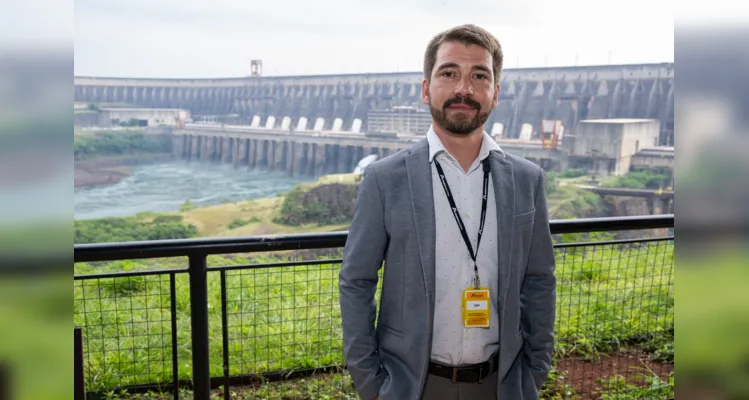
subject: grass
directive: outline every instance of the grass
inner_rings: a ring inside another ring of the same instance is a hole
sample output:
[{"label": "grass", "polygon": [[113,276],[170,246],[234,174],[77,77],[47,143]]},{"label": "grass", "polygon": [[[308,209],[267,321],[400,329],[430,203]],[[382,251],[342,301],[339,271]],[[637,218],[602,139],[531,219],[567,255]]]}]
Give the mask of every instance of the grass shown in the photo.
[{"label": "grass", "polygon": [[550,219],[564,219],[584,217],[590,215],[597,215],[602,214],[605,209],[605,202],[600,196],[583,190],[573,185],[559,185],[556,190],[548,195],[547,203]]},{"label": "grass", "polygon": [[[277,382],[269,382],[257,387],[230,388],[230,395],[232,399],[273,400],[282,399],[359,400],[359,396],[354,389],[349,375],[344,373],[336,373],[307,377],[294,380]],[[139,400],[165,400],[174,398],[170,393],[149,392],[145,394],[138,395]],[[112,399],[131,400],[134,395],[119,391],[111,391],[105,394],[105,398]],[[223,387],[212,391],[211,398],[216,400],[223,399]],[[180,398],[192,398],[194,394],[189,390],[180,390]]]},{"label": "grass", "polygon": [[[231,271],[227,273],[227,305],[230,341],[231,374],[239,374],[342,364],[339,322],[337,279],[338,265],[317,266]],[[171,380],[171,345],[169,280],[167,276],[141,277],[75,281],[75,324],[88,326],[89,343],[86,349],[92,373],[87,384],[93,390],[151,382]],[[177,274],[176,279],[176,301],[180,377],[189,378],[191,367],[189,303],[189,288],[186,274]],[[212,376],[222,376],[220,273],[212,271],[208,277]],[[229,265],[245,264],[249,259],[217,260]]]},{"label": "grass", "polygon": [[[580,356],[588,360],[634,345],[664,360],[673,360],[674,297],[673,292],[673,243],[653,242],[619,247],[557,248],[558,306],[556,360],[570,356]],[[227,271],[227,305],[230,365],[231,375],[321,367],[343,364],[337,279],[339,264],[315,266],[281,267]],[[89,390],[105,390],[121,386],[171,380],[171,337],[168,275],[135,278],[113,278],[75,281],[75,323],[86,327],[87,383]],[[186,274],[176,274],[176,299],[179,377],[188,380],[191,370],[189,292]],[[222,376],[221,296],[219,272],[210,272],[208,280],[211,376]],[[340,386],[319,384],[319,379],[339,378],[311,378],[305,382],[333,398],[349,398],[350,388],[343,377],[339,379]],[[106,270],[155,268],[147,262],[118,262],[108,266],[76,265],[77,274]],[[241,257],[227,258],[213,257],[209,265],[242,265],[251,261],[262,262],[269,259],[249,260]],[[547,384],[547,399],[565,392],[565,383],[556,380],[557,374],[552,374]],[[185,266],[182,260],[159,261],[158,268]],[[620,386],[610,385],[612,395],[624,391]],[[318,394],[308,397],[299,393],[299,398],[325,398]],[[271,390],[272,385],[263,385],[260,390]],[[306,385],[297,380],[287,385]],[[253,394],[255,399],[266,395]]]},{"label": "grass", "polygon": [[[291,226],[275,223],[274,218],[278,216],[284,199],[283,194],[276,197],[256,199],[252,200],[201,207],[185,207],[184,211],[169,213],[161,213],[147,212],[138,215],[145,221],[149,221],[159,215],[183,215],[185,223],[194,225],[198,228],[201,237],[226,237],[319,232],[344,230],[348,227],[349,223],[327,225],[309,224],[298,226]],[[354,174],[325,175],[317,181],[301,184],[305,189],[318,185],[338,182],[353,183],[356,178]],[[234,221],[243,221],[240,224]]]},{"label": "grass", "polygon": [[662,242],[650,242],[636,248],[628,247],[623,251],[611,246],[602,246],[592,251],[583,252],[580,248],[562,248],[557,250],[557,273],[558,319],[557,334],[559,338],[557,350],[561,355],[575,352],[593,358],[599,353],[614,350],[626,340],[644,340],[654,334],[667,332],[674,325],[673,264],[673,245]]},{"label": "grass", "polygon": [[323,176],[318,180],[318,184],[330,184],[334,183],[353,184],[357,182],[359,175],[355,174],[333,174],[331,175],[327,175]]},{"label": "grass", "polygon": [[547,196],[547,205],[549,210],[549,214],[553,215],[555,211],[559,208],[561,204],[571,201],[581,190],[574,186],[558,186],[556,190]]},{"label": "grass", "polygon": [[666,381],[654,376],[645,374],[640,377],[646,382],[646,386],[633,385],[628,383],[621,377],[616,377],[602,380],[603,392],[601,398],[603,400],[619,400],[642,399],[656,399],[658,400],[667,399],[674,396],[674,377],[670,376]]},{"label": "grass", "polygon": [[[178,213],[183,215],[186,223],[195,225],[199,229],[201,237],[251,236],[259,235],[314,232],[340,230],[345,229],[349,224],[341,224],[321,226],[314,224],[310,224],[299,226],[289,226],[276,223],[272,221],[280,211],[284,198],[280,196],[273,198],[265,198],[234,203],[230,203],[197,208],[193,210]],[[232,228],[232,223],[236,220],[246,220],[247,224]]]}]

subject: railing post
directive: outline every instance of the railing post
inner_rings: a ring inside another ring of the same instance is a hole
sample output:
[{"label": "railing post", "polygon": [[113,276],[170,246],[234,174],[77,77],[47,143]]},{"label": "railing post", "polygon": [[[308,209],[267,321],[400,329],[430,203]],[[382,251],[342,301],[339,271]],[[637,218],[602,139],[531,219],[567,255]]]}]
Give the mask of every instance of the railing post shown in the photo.
[{"label": "railing post", "polygon": [[[85,400],[86,396],[85,391],[84,362],[83,347],[82,329],[79,326],[74,329],[74,380],[75,378],[74,387],[74,400]],[[0,398],[6,398],[2,396],[5,393],[0,393]],[[0,383],[0,387],[5,386]],[[2,379],[0,376],[0,382]]]},{"label": "railing post", "polygon": [[230,377],[229,362],[229,349],[228,326],[227,305],[226,282],[226,271],[222,270],[220,275],[221,293],[222,319],[223,364],[224,382],[224,400],[230,400],[229,375]]},{"label": "railing post", "polygon": [[210,365],[209,342],[208,311],[207,278],[207,256],[203,253],[194,253],[189,256],[190,301],[192,349],[192,362],[194,399],[208,400],[210,396]]},{"label": "railing post", "polygon": [[171,325],[172,357],[172,369],[173,391],[173,396],[174,400],[179,400],[179,367],[178,336],[177,315],[176,302],[177,304],[176,284],[176,277],[174,273],[170,273],[170,297]]}]

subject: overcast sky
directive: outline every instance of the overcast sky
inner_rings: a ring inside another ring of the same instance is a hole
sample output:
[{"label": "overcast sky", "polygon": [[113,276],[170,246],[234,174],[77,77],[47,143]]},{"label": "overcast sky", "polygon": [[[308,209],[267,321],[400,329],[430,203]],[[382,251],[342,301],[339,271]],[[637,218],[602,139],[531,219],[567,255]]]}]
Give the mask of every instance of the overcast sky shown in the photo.
[{"label": "overcast sky", "polygon": [[75,0],[75,75],[82,76],[197,78],[246,76],[250,73],[250,59],[263,59],[265,76],[377,72],[420,71],[424,48],[432,35],[449,27],[468,22],[482,26],[497,36],[505,51],[505,68],[623,63],[673,62],[673,0],[372,0],[260,0]]}]

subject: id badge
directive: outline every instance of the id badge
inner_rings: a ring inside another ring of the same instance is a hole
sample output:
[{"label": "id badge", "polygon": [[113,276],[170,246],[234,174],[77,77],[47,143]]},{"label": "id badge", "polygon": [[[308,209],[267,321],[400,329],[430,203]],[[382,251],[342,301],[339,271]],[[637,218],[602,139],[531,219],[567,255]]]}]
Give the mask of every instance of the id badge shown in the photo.
[{"label": "id badge", "polygon": [[489,328],[490,320],[490,297],[488,288],[480,288],[478,289],[472,288],[463,290],[462,303],[462,311],[464,328]]}]

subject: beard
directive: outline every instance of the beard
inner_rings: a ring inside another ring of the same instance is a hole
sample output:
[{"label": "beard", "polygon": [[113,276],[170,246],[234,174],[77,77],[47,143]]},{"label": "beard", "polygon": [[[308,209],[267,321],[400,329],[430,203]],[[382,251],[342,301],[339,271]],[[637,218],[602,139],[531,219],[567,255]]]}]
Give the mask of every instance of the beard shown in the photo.
[{"label": "beard", "polygon": [[[474,100],[467,97],[459,97],[446,100],[441,108],[435,107],[430,101],[429,106],[434,122],[450,133],[457,135],[467,135],[475,131],[482,126],[488,119],[490,112],[482,112],[482,108],[480,104]],[[464,104],[472,107],[477,110],[474,116],[464,115],[459,114],[451,117],[447,116],[447,108],[453,104]]]}]

